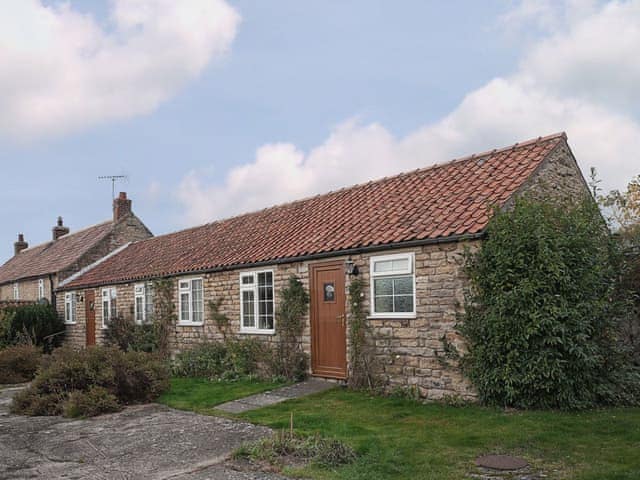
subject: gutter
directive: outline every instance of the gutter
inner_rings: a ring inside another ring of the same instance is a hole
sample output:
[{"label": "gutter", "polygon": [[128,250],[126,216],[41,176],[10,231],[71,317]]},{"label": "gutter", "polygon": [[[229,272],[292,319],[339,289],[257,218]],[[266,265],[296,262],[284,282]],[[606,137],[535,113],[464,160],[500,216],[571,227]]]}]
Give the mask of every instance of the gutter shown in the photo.
[{"label": "gutter", "polygon": [[[186,275],[212,273],[290,263],[309,261],[339,256],[354,255],[397,248],[401,248],[448,243],[480,239],[485,236],[485,230],[477,233],[456,235],[444,237],[396,242],[380,245],[374,245],[291,257],[248,263],[238,264],[195,270],[176,272],[154,276],[133,277],[121,280],[108,282],[97,282],[82,284],[68,289],[70,290],[92,288],[107,285],[120,285],[155,278],[171,278]],[[65,286],[72,281],[72,278],[78,278],[82,271],[70,277],[60,284],[57,291],[63,291]],[[107,256],[95,263],[105,261]],[[114,250],[110,256],[116,253]]]}]

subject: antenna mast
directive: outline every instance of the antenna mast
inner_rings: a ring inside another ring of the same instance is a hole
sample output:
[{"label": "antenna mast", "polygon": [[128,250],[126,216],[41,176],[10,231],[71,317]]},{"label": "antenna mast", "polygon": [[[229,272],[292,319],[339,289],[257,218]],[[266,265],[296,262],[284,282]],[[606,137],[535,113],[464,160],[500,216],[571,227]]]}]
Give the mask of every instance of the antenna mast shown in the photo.
[{"label": "antenna mast", "polygon": [[128,176],[126,175],[107,175],[105,176],[98,176],[98,179],[106,179],[111,181],[112,185],[112,200],[115,199],[115,182],[119,180],[128,180]]}]

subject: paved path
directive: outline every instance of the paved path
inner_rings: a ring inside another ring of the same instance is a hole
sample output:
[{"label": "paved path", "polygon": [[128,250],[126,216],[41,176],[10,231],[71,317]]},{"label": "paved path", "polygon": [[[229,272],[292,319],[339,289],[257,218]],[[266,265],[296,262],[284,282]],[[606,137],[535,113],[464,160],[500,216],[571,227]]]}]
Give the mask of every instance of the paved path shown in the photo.
[{"label": "paved path", "polygon": [[321,392],[336,387],[337,383],[332,383],[328,381],[312,378],[303,382],[273,390],[268,392],[254,395],[229,402],[219,405],[215,408],[230,413],[239,413],[264,407],[282,402],[290,399],[297,398]]},{"label": "paved path", "polygon": [[219,479],[240,480],[274,480],[284,478],[277,475],[255,472],[237,471],[225,460],[242,443],[256,440],[272,433],[270,429],[240,421],[179,411],[155,404],[128,407],[122,412],[84,420],[72,420],[59,417],[28,417],[12,415],[8,411],[10,398],[19,388],[0,388],[0,479],[44,478],[49,479],[98,479],[211,480]]}]

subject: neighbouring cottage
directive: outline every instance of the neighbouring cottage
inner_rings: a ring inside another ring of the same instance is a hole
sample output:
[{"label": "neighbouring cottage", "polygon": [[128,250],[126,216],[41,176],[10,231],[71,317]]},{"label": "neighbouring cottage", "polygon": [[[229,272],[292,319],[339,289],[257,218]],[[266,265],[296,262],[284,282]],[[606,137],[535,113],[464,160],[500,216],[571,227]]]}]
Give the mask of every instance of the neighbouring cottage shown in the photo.
[{"label": "neighbouring cottage", "polygon": [[507,207],[515,196],[528,192],[536,196],[549,196],[568,201],[588,194],[588,188],[567,143],[565,134],[557,134],[301,200],[134,243],[60,285],[60,291],[78,300],[71,303],[73,310],[70,314],[61,295],[57,304],[67,323],[67,341],[77,345],[90,345],[102,341],[104,329],[115,315],[131,316],[137,322],[147,322],[153,309],[152,279],[169,278],[174,284],[174,299],[178,317],[170,335],[173,351],[179,351],[207,339],[222,339],[206,307],[209,300],[221,301],[220,311],[232,318],[232,331],[239,336],[254,336],[268,342],[277,338],[278,293],[292,274],[298,277],[310,293],[310,307],[302,342],[311,359],[311,375],[341,379],[348,377],[348,284],[357,276],[367,284],[365,303],[374,335],[379,368],[391,386],[416,385],[423,397],[435,399],[452,394],[472,399],[474,391],[458,370],[441,362],[447,343],[461,342],[454,329],[467,284],[463,269],[463,249],[478,247],[493,206]]},{"label": "neighbouring cottage", "polygon": [[55,305],[56,301],[55,292],[60,282],[125,244],[152,237],[152,233],[131,210],[131,201],[123,191],[113,202],[113,216],[111,220],[70,233],[70,229],[63,224],[62,218],[58,217],[57,223],[52,230],[52,240],[30,248],[22,233],[18,235],[18,241],[14,243],[14,256],[0,267],[0,301],[40,301],[44,299]]}]

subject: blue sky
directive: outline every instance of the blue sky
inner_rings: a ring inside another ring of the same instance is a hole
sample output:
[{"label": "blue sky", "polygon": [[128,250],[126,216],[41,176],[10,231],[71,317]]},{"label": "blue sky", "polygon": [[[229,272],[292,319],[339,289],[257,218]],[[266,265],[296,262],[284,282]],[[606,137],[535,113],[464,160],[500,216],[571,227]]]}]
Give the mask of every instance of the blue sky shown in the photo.
[{"label": "blue sky", "polygon": [[[30,27],[7,33],[0,19],[0,63],[0,137],[3,187],[0,191],[0,261],[10,257],[17,232],[22,232],[32,245],[49,239],[56,217],[61,214],[72,230],[110,218],[111,186],[98,175],[127,174],[130,181],[116,186],[132,197],[135,211],[156,235],[303,196],[561,130],[565,130],[584,169],[596,164],[609,187],[621,187],[630,175],[640,173],[637,138],[639,115],[631,85],[640,72],[594,48],[585,48],[585,37],[597,43],[609,28],[629,28],[629,37],[612,46],[614,52],[639,51],[638,2],[607,4],[593,2],[427,1],[248,1],[196,0],[207,13],[207,22],[187,14],[183,31],[161,31],[167,20],[179,16],[187,2],[118,1],[72,1],[65,7],[54,1],[18,0],[3,5],[7,18],[22,18]],[[603,77],[592,64],[607,66],[609,74]],[[107,62],[89,62],[106,51]],[[44,11],[52,21],[38,21]]]}]

